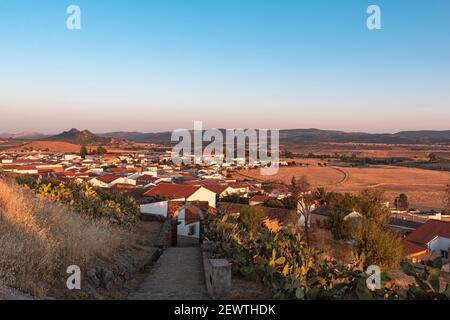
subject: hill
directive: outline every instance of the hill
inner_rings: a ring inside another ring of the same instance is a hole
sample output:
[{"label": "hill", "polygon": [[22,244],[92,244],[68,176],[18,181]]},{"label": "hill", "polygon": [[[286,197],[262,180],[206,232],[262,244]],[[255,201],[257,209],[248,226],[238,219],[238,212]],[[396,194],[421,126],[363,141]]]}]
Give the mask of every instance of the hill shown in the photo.
[{"label": "hill", "polygon": [[[360,132],[348,132],[333,130],[307,129],[289,129],[287,130],[280,130],[280,144],[288,146],[308,145],[322,143],[368,143],[391,144],[450,144],[450,130],[444,131],[405,131],[392,134],[388,133],[375,134]],[[112,132],[99,135],[105,137],[113,137],[141,142],[161,144],[171,144],[171,132],[148,133],[132,132]]]},{"label": "hill", "polygon": [[75,144],[82,145],[105,145],[110,143],[112,138],[99,137],[88,130],[81,131],[74,128],[68,131],[65,131],[57,135],[46,138],[45,140],[52,141],[63,141]]}]

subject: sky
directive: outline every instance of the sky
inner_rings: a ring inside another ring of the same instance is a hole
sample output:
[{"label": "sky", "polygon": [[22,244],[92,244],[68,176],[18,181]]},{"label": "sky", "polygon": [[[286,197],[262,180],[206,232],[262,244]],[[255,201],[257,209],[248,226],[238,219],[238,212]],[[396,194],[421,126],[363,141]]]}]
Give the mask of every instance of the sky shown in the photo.
[{"label": "sky", "polygon": [[[373,132],[390,132],[425,129],[450,130],[450,0],[344,0],[340,1],[330,0],[115,0],[0,0],[0,132],[38,131],[45,133],[55,133],[75,127],[95,132],[124,131],[153,132],[193,127],[194,120],[203,121],[204,128],[313,128]],[[381,30],[369,30],[366,25],[367,7],[373,3],[381,8]],[[70,30],[66,28],[67,8],[72,3],[81,8],[81,30]]]}]

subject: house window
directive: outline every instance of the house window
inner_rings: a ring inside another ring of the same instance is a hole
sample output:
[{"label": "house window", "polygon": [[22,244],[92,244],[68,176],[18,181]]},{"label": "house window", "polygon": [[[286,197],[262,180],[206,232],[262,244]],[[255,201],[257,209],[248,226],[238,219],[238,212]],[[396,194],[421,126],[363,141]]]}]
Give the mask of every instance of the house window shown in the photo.
[{"label": "house window", "polygon": [[441,250],[441,255],[444,259],[448,259],[448,251]]},{"label": "house window", "polygon": [[195,225],[190,225],[189,228],[188,236],[189,235],[191,236],[196,234],[196,225],[194,224]]}]

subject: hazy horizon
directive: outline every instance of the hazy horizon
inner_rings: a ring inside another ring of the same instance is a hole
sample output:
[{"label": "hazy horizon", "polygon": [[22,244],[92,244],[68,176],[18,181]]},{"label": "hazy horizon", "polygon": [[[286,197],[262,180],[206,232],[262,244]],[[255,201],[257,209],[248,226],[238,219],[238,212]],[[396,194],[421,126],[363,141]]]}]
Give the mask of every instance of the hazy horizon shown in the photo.
[{"label": "hazy horizon", "polygon": [[[192,129],[194,120],[202,120],[206,128],[314,128],[352,132],[387,133],[411,130],[449,130],[450,110],[450,22],[450,2],[446,0],[353,1],[339,2],[330,0],[295,2],[284,0],[277,1],[197,0],[188,3],[180,0],[130,1],[125,2],[28,0],[0,2],[0,69],[3,75],[0,79],[0,132],[16,133],[26,131],[56,134],[74,127],[98,133],[117,131],[161,132],[182,128]],[[367,8],[371,4],[379,5],[382,13],[382,30],[368,30],[366,26]],[[82,29],[70,31],[66,27],[66,8],[72,4],[80,5]]]},{"label": "hazy horizon", "polygon": [[[83,128],[70,128],[64,129],[60,131],[46,132],[32,130],[12,131],[0,131],[0,135],[7,134],[16,134],[33,133],[47,135],[55,135],[74,129],[81,130],[79,131],[87,130],[94,134],[105,134],[112,133],[125,132],[148,133],[152,133],[171,132],[177,129],[183,129],[192,130],[194,127],[176,128],[169,130],[160,130],[156,131],[148,130],[117,130],[103,131],[101,132],[92,130],[88,128]],[[336,129],[312,128],[302,128],[276,128],[274,129],[287,130],[320,130],[341,131],[349,133],[357,133],[380,134],[393,134],[405,131],[450,131],[450,129],[423,129],[403,130],[392,132],[380,132],[358,131],[349,131]],[[223,127],[204,127],[203,130],[212,129],[239,129],[240,127],[225,128]],[[253,128],[256,129],[264,129],[262,128]]]}]

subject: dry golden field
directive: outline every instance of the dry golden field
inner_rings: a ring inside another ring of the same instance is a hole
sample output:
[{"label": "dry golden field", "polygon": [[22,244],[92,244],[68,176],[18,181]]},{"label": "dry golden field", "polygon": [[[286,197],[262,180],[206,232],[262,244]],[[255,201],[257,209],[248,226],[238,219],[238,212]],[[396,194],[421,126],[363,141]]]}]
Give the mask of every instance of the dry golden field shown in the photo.
[{"label": "dry golden field", "polygon": [[450,146],[444,145],[399,145],[377,144],[366,144],[344,143],[322,143],[324,144],[309,145],[293,148],[287,148],[292,152],[302,154],[307,154],[312,153],[318,155],[332,155],[337,154],[349,156],[355,155],[358,158],[363,158],[367,157],[372,158],[379,158],[402,157],[418,160],[427,160],[430,153],[446,154],[450,152]]},{"label": "dry golden field", "polygon": [[[260,176],[260,169],[250,170],[242,170],[239,174],[263,180],[277,180],[288,181],[294,176],[298,178],[305,175],[315,187],[323,187],[330,191],[345,192],[355,193],[367,188],[376,188],[385,190],[390,202],[400,193],[406,193],[409,197],[411,206],[419,208],[442,208],[443,204],[444,191],[446,184],[450,182],[450,172],[446,172],[391,166],[376,166],[361,168],[333,167],[334,166],[322,167],[312,163],[309,167],[282,167],[276,176]],[[309,160],[308,163],[321,162],[316,160],[313,161]],[[299,162],[307,162],[302,160]]]}]

